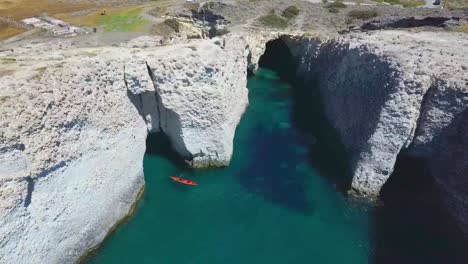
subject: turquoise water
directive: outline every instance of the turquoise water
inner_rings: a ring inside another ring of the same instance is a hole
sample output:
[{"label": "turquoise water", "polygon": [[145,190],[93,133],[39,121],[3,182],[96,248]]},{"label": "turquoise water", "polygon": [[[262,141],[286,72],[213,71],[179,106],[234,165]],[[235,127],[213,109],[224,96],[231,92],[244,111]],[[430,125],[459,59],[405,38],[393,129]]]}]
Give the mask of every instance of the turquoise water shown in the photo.
[{"label": "turquoise water", "polygon": [[[230,166],[222,169],[190,171],[176,166],[163,156],[149,153],[144,157],[144,170],[146,182],[146,191],[132,219],[113,234],[89,263],[169,263],[174,264],[201,263],[205,264],[252,263],[288,264],[301,263],[368,263],[370,248],[368,214],[364,209],[351,206],[346,199],[328,179],[322,176],[311,166],[309,150],[291,120],[292,101],[288,85],[280,80],[273,71],[260,69],[256,76],[249,78],[248,82],[250,105],[236,132],[233,157]],[[168,175],[181,175],[199,183],[197,187],[182,186],[170,181]]]}]

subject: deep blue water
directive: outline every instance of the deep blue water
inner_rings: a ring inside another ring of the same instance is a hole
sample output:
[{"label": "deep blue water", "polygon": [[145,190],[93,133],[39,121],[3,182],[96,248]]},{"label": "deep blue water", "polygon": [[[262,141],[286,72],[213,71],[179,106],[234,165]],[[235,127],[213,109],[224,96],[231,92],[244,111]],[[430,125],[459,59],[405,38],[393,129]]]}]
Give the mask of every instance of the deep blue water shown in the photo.
[{"label": "deep blue water", "polygon": [[[414,264],[445,263],[449,264],[468,263],[466,242],[455,239],[457,231],[446,215],[437,192],[420,162],[399,156],[396,171],[382,192],[383,205],[375,207],[362,203],[356,204],[345,196],[351,182],[346,167],[346,154],[321,111],[321,103],[313,82],[305,84],[291,80],[295,70],[290,63],[287,54],[269,46],[259,65],[273,66],[270,70],[261,68],[256,75],[249,78],[248,83],[250,104],[236,131],[233,156],[230,166],[220,169],[188,170],[173,151],[164,135],[152,135],[148,138],[144,166],[146,190],[131,220],[115,231],[88,263],[105,264],[117,263],[210,264],[251,264],[258,263],[279,264],[320,263],[328,264],[343,263]],[[169,175],[179,175],[197,182],[197,187],[181,186],[169,180]]]},{"label": "deep blue water", "polygon": [[[367,263],[369,252],[368,215],[364,209],[351,206],[333,184],[320,175],[310,164],[308,150],[302,138],[291,122],[291,103],[288,85],[280,81],[274,72],[262,69],[256,76],[249,79],[250,105],[236,132],[233,158],[229,167],[223,169],[190,171],[177,167],[167,159],[157,155],[145,155],[144,168],[146,180],[146,191],[131,221],[116,231],[90,263],[268,263]],[[170,181],[167,176],[176,174],[182,175],[199,183],[197,187],[180,186]]]}]

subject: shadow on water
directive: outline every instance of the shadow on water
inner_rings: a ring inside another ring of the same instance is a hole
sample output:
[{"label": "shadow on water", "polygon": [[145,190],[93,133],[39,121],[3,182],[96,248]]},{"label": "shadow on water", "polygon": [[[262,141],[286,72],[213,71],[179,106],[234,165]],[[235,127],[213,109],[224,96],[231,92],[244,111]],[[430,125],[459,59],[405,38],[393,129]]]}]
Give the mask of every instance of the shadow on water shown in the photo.
[{"label": "shadow on water", "polygon": [[376,209],[372,235],[374,246],[371,263],[384,264],[398,263],[403,264],[433,264],[446,263],[457,264],[468,263],[467,245],[453,221],[444,209],[443,199],[433,179],[429,175],[424,160],[409,157],[402,153],[398,157],[394,172],[382,189],[381,197],[385,205]]},{"label": "shadow on water", "polygon": [[[395,263],[404,264],[468,263],[467,243],[448,214],[444,209],[443,200],[433,180],[429,177],[423,161],[407,157],[404,153],[399,155],[394,172],[381,191],[381,196],[384,206],[376,208],[371,217],[373,248],[370,258],[370,263],[385,264]],[[352,179],[348,165],[349,158],[343,145],[334,129],[326,118],[319,88],[319,79],[304,82],[296,76],[296,68],[288,47],[280,38],[268,43],[265,53],[260,59],[259,66],[277,72],[283,82],[291,84],[292,108],[291,115],[292,125],[300,132],[297,140],[308,147],[308,160],[310,165],[333,184],[343,191],[349,190]],[[250,166],[260,178],[241,178],[242,183],[252,189],[261,188],[260,192],[271,200],[302,212],[308,212],[310,206],[304,196],[303,184],[305,175],[284,171],[284,173],[271,173],[279,177],[269,178],[268,171],[273,169],[269,163],[258,163]],[[262,129],[258,128],[258,136],[250,138],[250,144],[257,146],[251,149],[250,157],[261,156],[267,157],[271,164],[281,163],[282,157],[291,153],[287,146],[291,146],[290,134],[281,135],[281,131],[276,131],[265,138]],[[264,183],[260,188],[255,184],[256,180]],[[271,151],[271,145],[278,149]]]},{"label": "shadow on water", "polygon": [[265,53],[261,58],[259,63],[260,67],[268,68],[278,72],[281,79],[291,85],[292,106],[291,117],[293,125],[300,133],[302,143],[308,146],[308,151],[310,165],[316,169],[320,174],[328,179],[334,185],[343,192],[348,191],[351,185],[352,177],[347,164],[349,159],[346,153],[345,147],[341,143],[338,135],[325,116],[324,109],[320,94],[319,85],[319,80],[316,78],[306,82],[297,76],[297,66],[286,44],[281,39],[277,39],[268,43]]},{"label": "shadow on water", "polygon": [[[236,173],[236,178],[244,188],[251,192],[259,195],[266,200],[302,214],[311,214],[313,209],[305,194],[304,173],[299,173],[295,170],[296,166],[300,161],[300,157],[295,152],[296,138],[289,126],[290,98],[290,92],[285,78],[278,78],[278,74],[284,74],[284,69],[295,70],[291,55],[286,48],[277,54],[269,42],[265,53],[260,59],[259,64],[260,68],[256,76],[249,76],[249,92],[249,97],[254,98],[251,102],[246,118],[252,126],[248,128],[250,132],[246,139],[247,153],[242,153],[246,158],[241,170]],[[284,126],[283,128],[275,126]]]},{"label": "shadow on water", "polygon": [[293,211],[304,214],[309,214],[313,213],[312,207],[305,194],[304,179],[305,175],[291,170],[294,165],[295,161],[289,159],[295,155],[291,140],[291,134],[286,131],[277,130],[273,131],[268,131],[263,125],[258,125],[254,128],[256,133],[248,139],[247,144],[250,146],[246,154],[249,158],[247,165],[237,174],[237,178],[242,185],[248,190],[260,195],[269,201],[280,205]]},{"label": "shadow on water", "polygon": [[[259,64],[260,70],[256,77],[259,82],[263,80],[271,82],[268,92],[255,90],[256,87],[249,87],[249,94],[257,99],[251,102],[250,111],[254,111],[260,97],[265,97],[266,104],[287,103],[287,109],[276,107],[265,113],[267,117],[254,128],[255,132],[248,139],[249,153],[244,153],[250,158],[245,170],[241,171],[237,178],[245,188],[264,197],[265,199],[283,206],[291,210],[305,214],[313,213],[313,208],[305,193],[305,181],[306,173],[294,169],[303,159],[343,191],[350,187],[350,178],[343,175],[349,175],[346,165],[347,158],[343,147],[339,142],[338,137],[324,116],[316,82],[305,83],[297,78],[296,72],[297,66],[293,57],[283,40],[279,39],[267,43],[265,53],[260,57]],[[287,114],[283,121],[287,121],[289,127],[291,122],[292,128],[284,129],[271,129],[272,125],[279,122],[277,113],[283,111]],[[304,154],[298,154],[294,148],[299,145],[307,147]],[[272,70],[280,79],[272,78],[261,69]]]},{"label": "shadow on water", "polygon": [[158,156],[169,161],[177,167],[181,171],[187,172],[192,171],[188,165],[185,159],[178,153],[174,149],[171,142],[170,138],[163,132],[155,132],[157,133],[152,133],[147,136],[146,143],[146,155],[154,156]]},{"label": "shadow on water", "polygon": [[309,146],[309,161],[312,167],[314,167],[343,193],[350,189],[352,178],[348,164],[349,158],[345,148],[341,142],[338,135],[325,116],[323,104],[320,98],[319,85],[319,80],[313,79],[305,83],[295,83],[293,91],[293,116],[294,124],[303,135],[304,140]]}]

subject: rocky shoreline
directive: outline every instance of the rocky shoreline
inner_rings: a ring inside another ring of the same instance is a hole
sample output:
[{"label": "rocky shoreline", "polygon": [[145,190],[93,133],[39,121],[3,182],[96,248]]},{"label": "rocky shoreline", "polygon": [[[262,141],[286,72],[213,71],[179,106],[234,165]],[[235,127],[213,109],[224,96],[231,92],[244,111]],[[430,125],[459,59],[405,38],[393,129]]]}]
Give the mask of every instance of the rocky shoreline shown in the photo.
[{"label": "rocky shoreline", "polygon": [[145,45],[136,47],[73,48],[60,50],[21,49],[3,54],[0,79],[1,102],[0,171],[0,263],[62,263],[75,262],[102,241],[118,222],[129,213],[144,185],[142,162],[148,133],[163,132],[170,138],[175,150],[194,167],[227,166],[231,158],[235,130],[248,104],[246,83],[248,68],[254,69],[268,41],[282,38],[299,61],[299,74],[304,78],[318,76],[327,119],[331,122],[350,154],[354,193],[375,197],[392,173],[398,155],[403,152],[426,159],[433,177],[439,182],[446,193],[448,207],[468,234],[467,195],[467,151],[466,146],[468,131],[466,112],[468,108],[467,50],[468,40],[462,33],[428,32],[412,32],[390,30],[368,33],[348,33],[333,39],[321,37],[309,38],[297,33],[241,32],[211,39],[191,40],[166,46]]}]

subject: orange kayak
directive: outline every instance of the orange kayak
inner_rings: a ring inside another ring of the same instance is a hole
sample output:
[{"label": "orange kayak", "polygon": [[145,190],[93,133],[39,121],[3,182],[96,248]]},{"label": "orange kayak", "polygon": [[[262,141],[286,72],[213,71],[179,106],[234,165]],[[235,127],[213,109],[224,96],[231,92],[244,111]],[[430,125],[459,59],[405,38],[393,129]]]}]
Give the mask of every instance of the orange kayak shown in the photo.
[{"label": "orange kayak", "polygon": [[194,182],[189,180],[185,180],[174,176],[170,176],[171,179],[176,182],[187,185],[193,186],[197,186],[197,183]]}]

